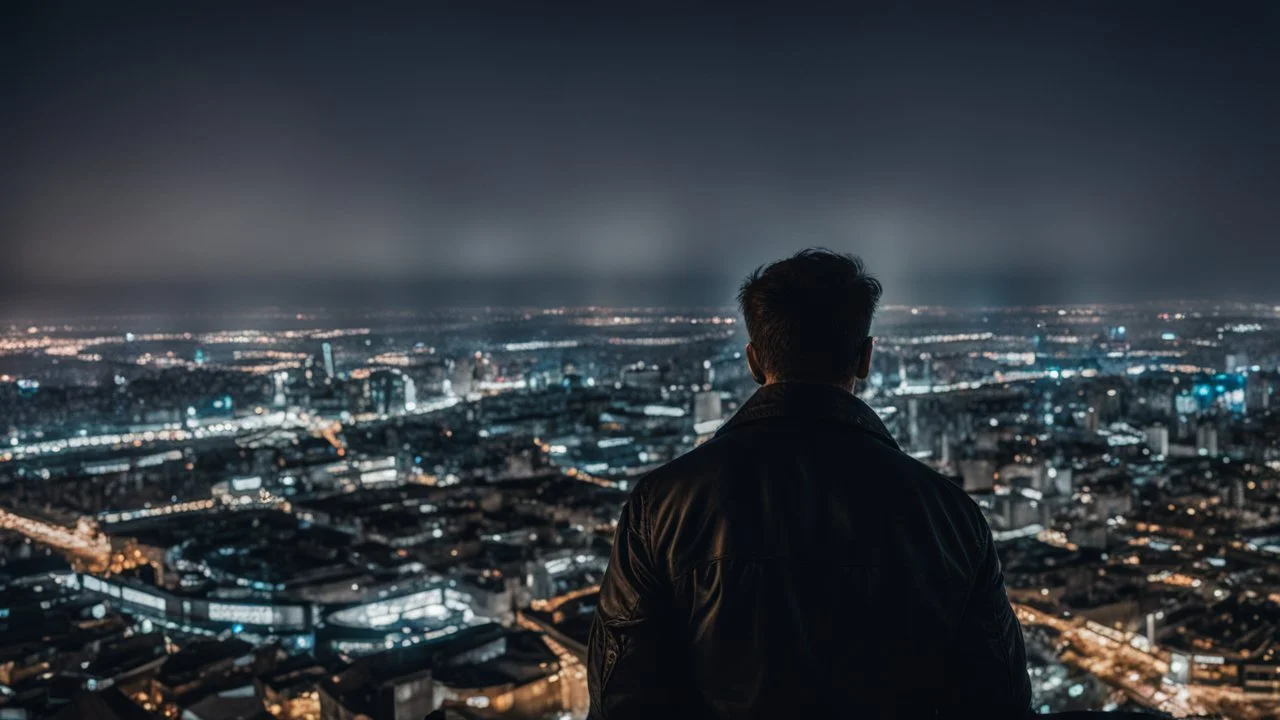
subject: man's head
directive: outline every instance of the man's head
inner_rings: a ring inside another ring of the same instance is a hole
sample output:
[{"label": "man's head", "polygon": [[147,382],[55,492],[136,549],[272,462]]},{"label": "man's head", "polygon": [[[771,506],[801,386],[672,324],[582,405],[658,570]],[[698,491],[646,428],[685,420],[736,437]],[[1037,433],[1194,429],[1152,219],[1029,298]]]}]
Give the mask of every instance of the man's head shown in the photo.
[{"label": "man's head", "polygon": [[825,383],[851,388],[856,380],[868,376],[872,345],[869,329],[882,291],[880,283],[866,272],[860,258],[823,249],[806,249],[788,258],[756,269],[742,284],[738,297],[749,335],[747,354],[752,374],[760,383],[787,382]]}]

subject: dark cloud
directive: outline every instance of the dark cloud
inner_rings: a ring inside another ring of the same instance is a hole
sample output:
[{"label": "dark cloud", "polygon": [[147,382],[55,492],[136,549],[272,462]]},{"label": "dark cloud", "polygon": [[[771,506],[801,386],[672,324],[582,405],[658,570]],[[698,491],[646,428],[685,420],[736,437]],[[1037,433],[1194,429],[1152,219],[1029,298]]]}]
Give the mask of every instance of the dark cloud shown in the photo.
[{"label": "dark cloud", "polygon": [[761,261],[810,243],[861,252],[889,283],[889,300],[946,292],[997,300],[1021,295],[985,285],[1049,277],[1060,295],[1103,294],[1121,277],[1133,292],[1202,294],[1264,291],[1280,255],[1275,236],[1280,209],[1280,7],[1266,2],[1187,8],[1165,2],[1073,3],[1053,9],[848,10],[839,15],[808,15],[786,8],[636,7],[418,4],[380,9],[187,3],[156,5],[39,3],[5,6],[5,111],[0,122],[0,229],[8,270],[39,287],[88,283],[215,281],[305,283],[315,279],[492,281],[550,279],[613,287],[655,278],[732,277]]}]

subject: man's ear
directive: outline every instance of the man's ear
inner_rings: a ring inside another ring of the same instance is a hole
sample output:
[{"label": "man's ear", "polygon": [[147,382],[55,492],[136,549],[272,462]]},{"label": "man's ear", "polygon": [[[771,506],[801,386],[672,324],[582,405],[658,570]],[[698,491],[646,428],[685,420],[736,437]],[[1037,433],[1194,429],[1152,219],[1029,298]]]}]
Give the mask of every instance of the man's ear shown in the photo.
[{"label": "man's ear", "polygon": [[862,380],[868,377],[871,367],[871,363],[874,346],[874,337],[869,336],[866,340],[863,346],[855,375],[857,379]]},{"label": "man's ear", "polygon": [[767,380],[766,376],[762,369],[754,346],[749,341],[745,348],[745,353],[749,371],[753,379],[760,385],[765,385]]}]

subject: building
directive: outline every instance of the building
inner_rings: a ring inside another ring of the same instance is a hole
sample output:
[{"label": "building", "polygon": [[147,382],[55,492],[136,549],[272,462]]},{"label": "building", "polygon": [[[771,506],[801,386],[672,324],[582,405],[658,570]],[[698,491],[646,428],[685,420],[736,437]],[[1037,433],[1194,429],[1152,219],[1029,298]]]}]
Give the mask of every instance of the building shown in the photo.
[{"label": "building", "polygon": [[967,458],[959,461],[960,473],[963,479],[963,488],[966,492],[973,493],[990,492],[993,488],[996,471],[995,461],[985,458]]},{"label": "building", "polygon": [[722,402],[719,392],[704,391],[694,394],[694,421],[696,426],[708,422],[722,420]]},{"label": "building", "polygon": [[1206,423],[1198,426],[1196,430],[1196,448],[1199,454],[1203,455],[1214,456],[1219,455],[1218,436],[1218,432],[1215,426]]},{"label": "building", "polygon": [[1146,443],[1151,452],[1158,457],[1167,457],[1169,454],[1169,429],[1161,424],[1147,428],[1145,432]]},{"label": "building", "polygon": [[399,371],[394,369],[380,369],[371,373],[367,379],[367,395],[372,412],[382,415],[398,414],[406,409],[408,400],[407,394],[411,387],[406,382],[407,378]]},{"label": "building", "polygon": [[1254,414],[1266,412],[1272,406],[1272,397],[1276,383],[1273,374],[1257,372],[1253,372],[1246,378],[1246,392],[1245,403],[1247,412]]},{"label": "building", "polygon": [[332,344],[325,341],[322,345],[322,356],[323,368],[326,374],[326,377],[331,379],[335,377],[335,369],[334,356]]},{"label": "building", "polygon": [[465,629],[448,638],[406,648],[399,648],[357,659],[322,682],[319,693],[322,720],[405,720],[422,718],[439,708],[458,707],[484,717],[496,716],[533,719],[570,709],[575,699],[558,657],[542,640],[541,634],[525,631],[514,631],[492,624]]},{"label": "building", "polygon": [[473,357],[464,355],[448,363],[448,392],[455,396],[464,398],[471,394],[475,379],[476,365]]}]

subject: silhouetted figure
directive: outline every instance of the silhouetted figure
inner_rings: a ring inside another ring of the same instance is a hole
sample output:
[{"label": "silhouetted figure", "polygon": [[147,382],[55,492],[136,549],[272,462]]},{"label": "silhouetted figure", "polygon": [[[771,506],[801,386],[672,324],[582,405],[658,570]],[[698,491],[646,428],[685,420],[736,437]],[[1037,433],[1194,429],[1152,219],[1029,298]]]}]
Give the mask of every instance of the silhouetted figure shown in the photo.
[{"label": "silhouetted figure", "polygon": [[882,290],[857,258],[821,250],[808,250],[753,272],[738,295],[750,339],[745,356],[760,388],[710,441],[643,478],[634,489],[622,513],[589,644],[591,716],[600,720],[671,718],[766,718],[1011,717],[1029,713],[1030,693],[1022,634],[1008,600],[991,533],[976,504],[956,484],[901,452],[874,412],[852,393],[856,381],[869,375],[873,343],[868,330]]}]

